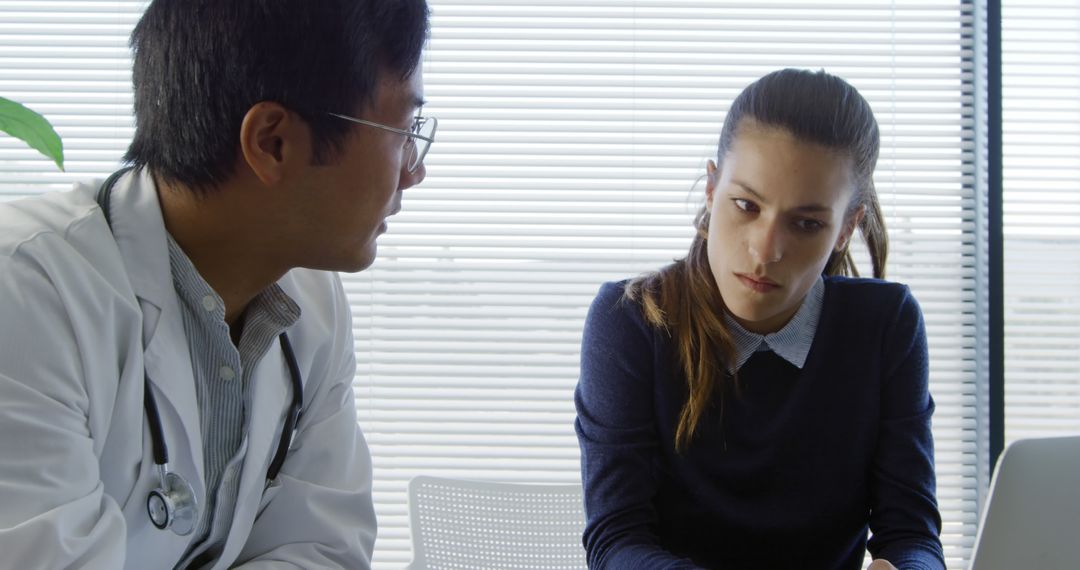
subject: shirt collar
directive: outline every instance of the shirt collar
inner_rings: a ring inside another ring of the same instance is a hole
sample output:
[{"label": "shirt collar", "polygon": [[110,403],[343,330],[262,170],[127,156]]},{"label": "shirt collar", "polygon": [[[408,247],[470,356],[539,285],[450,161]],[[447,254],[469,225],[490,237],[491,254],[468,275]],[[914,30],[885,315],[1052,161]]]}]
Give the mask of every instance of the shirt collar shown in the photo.
[{"label": "shirt collar", "polygon": [[[166,232],[169,254],[169,258],[175,288],[181,303],[186,305],[203,326],[215,326],[224,323],[225,313],[224,302],[203,278],[187,255],[171,235]],[[276,330],[282,331],[290,327],[300,319],[301,311],[299,306],[277,283],[273,283],[253,298],[246,309],[245,322],[265,321]]]},{"label": "shirt collar", "polygon": [[733,373],[741,368],[756,351],[770,350],[799,369],[803,368],[814,338],[822,309],[824,293],[824,280],[820,275],[805,297],[799,309],[789,322],[780,330],[766,335],[762,335],[748,331],[725,311],[724,318],[735,347],[735,362],[729,368]]}]

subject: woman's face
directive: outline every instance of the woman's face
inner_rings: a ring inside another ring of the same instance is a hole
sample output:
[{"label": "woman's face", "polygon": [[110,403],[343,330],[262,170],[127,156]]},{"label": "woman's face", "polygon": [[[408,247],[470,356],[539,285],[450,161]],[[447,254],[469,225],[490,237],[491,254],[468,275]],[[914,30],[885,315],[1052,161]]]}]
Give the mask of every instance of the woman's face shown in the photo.
[{"label": "woman's face", "polygon": [[707,246],[708,259],[720,293],[729,312],[747,330],[764,334],[778,331],[790,320],[824,268],[832,252],[843,250],[862,216],[861,207],[845,219],[845,214],[854,192],[851,161],[848,156],[818,145],[799,141],[785,130],[759,125],[751,119],[744,119],[739,126],[720,168],[710,161],[706,191],[710,218]]}]

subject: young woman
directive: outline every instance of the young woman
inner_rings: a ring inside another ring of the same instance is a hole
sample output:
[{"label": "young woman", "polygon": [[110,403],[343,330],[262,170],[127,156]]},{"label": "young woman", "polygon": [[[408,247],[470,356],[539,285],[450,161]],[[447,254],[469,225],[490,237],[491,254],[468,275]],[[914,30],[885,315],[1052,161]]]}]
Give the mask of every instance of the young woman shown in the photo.
[{"label": "young woman", "polygon": [[[671,568],[859,569],[869,548],[875,569],[944,569],[936,500],[926,338],[920,309],[906,286],[883,281],[888,244],[872,178],[879,150],[879,130],[868,103],[847,82],[823,72],[780,70],[751,83],[733,103],[721,133],[716,162],[707,164],[706,201],[696,218],[697,233],[685,258],[637,279],[604,285],[593,303],[585,327],[576,399],[587,522],[584,538],[590,568],[657,570]],[[857,227],[869,248],[875,280],[843,277],[856,271],[847,248]]]}]

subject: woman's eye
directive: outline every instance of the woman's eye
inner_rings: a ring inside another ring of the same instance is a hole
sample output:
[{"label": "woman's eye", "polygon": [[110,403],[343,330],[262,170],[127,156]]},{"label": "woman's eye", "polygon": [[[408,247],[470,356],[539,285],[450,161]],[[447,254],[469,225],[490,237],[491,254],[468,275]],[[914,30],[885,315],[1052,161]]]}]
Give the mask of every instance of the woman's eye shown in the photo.
[{"label": "woman's eye", "polygon": [[735,207],[742,211],[747,212],[756,212],[757,208],[756,204],[748,200],[737,198],[733,200]]},{"label": "woman's eye", "polygon": [[825,227],[825,224],[817,220],[811,219],[796,220],[796,226],[801,230],[807,232],[815,232]]}]

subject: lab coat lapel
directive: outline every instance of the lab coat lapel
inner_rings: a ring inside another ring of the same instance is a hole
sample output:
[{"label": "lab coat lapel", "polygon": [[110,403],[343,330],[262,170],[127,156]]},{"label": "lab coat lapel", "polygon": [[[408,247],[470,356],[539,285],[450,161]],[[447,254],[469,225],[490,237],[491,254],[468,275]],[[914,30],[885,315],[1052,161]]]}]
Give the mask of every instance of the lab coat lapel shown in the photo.
[{"label": "lab coat lapel", "polygon": [[287,411],[292,400],[291,378],[279,343],[275,340],[252,374],[250,420],[247,436],[248,447],[243,464],[237,500],[227,542],[221,560],[233,560],[242,549],[250,532],[265,490],[267,470],[276,450]]},{"label": "lab coat lapel", "polygon": [[[199,515],[205,517],[207,500],[204,479],[201,433],[189,353],[178,306],[161,311],[159,318],[157,309],[140,297],[144,315],[144,328],[151,321],[154,332],[144,352],[144,366],[155,396],[169,453],[169,470],[182,476],[193,488]],[[195,535],[179,536],[171,531],[162,531],[145,522],[129,529],[128,540],[140,546],[130,550],[125,568],[130,570],[160,567],[163,560],[176,560],[183,556]],[[125,506],[125,517],[129,520],[146,519],[146,497],[150,489],[158,484],[158,477],[150,455],[150,442],[147,434],[140,480],[151,486],[136,493],[133,503]]]},{"label": "lab coat lapel", "polygon": [[[188,345],[178,306],[164,310],[157,322],[155,332],[144,354],[146,373],[150,380],[164,428],[168,447],[170,464],[195,486],[200,502],[204,502],[205,493],[199,489],[203,487],[204,473],[200,418]],[[195,481],[184,467],[186,463],[194,469]],[[182,426],[183,437],[178,437],[176,426]]]},{"label": "lab coat lapel", "polygon": [[128,276],[143,313],[144,362],[146,373],[154,390],[170,455],[170,465],[194,486],[201,504],[205,501],[201,430],[191,360],[179,302],[173,283],[165,228],[157,193],[151,176],[143,168],[123,176],[114,187],[110,207],[113,233],[122,256]]}]

